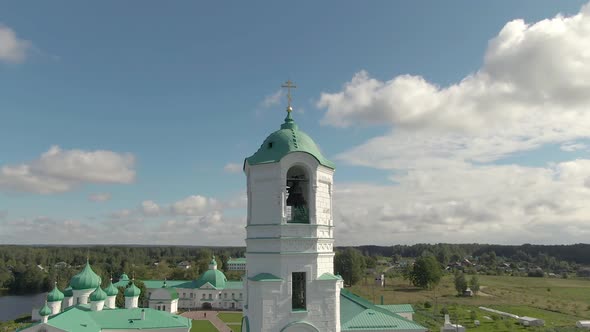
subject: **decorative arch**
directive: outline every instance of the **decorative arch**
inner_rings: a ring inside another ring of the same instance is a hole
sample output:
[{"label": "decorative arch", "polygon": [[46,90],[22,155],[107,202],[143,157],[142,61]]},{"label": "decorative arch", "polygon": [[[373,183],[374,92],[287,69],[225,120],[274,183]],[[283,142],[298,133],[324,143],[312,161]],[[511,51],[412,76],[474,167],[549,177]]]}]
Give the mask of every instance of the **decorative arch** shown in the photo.
[{"label": "decorative arch", "polygon": [[308,322],[304,321],[296,321],[288,324],[279,331],[282,332],[319,332],[319,329],[318,329],[312,324]]}]

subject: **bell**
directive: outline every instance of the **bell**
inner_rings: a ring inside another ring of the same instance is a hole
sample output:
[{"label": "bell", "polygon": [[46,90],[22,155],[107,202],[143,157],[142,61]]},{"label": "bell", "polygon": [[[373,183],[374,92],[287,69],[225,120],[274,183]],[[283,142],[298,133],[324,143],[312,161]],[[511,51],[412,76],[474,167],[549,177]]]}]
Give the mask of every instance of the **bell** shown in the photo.
[{"label": "bell", "polygon": [[288,197],[286,202],[288,207],[289,206],[296,207],[305,206],[306,204],[305,199],[302,193],[301,187],[299,186],[298,182],[293,182],[293,185],[288,188]]}]

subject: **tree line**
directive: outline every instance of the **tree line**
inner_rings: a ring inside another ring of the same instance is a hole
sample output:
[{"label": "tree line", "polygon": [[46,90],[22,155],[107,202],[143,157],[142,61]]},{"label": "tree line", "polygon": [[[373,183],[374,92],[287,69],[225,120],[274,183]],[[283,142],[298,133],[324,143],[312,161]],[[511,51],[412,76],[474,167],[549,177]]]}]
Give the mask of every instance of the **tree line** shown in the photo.
[{"label": "tree line", "polygon": [[[215,254],[219,269],[226,271],[226,262],[231,257],[243,257],[246,249],[242,247],[220,247],[216,248],[171,246],[153,247],[136,246],[132,247],[116,246],[68,246],[64,247],[50,246],[11,246],[0,246],[0,289],[4,289],[13,294],[34,293],[50,290],[53,286],[54,282],[58,282],[58,286],[62,289],[66,287],[71,277],[79,272],[88,259],[93,269],[103,279],[103,287],[107,286],[111,277],[116,281],[122,273],[126,273],[132,278],[147,280],[151,279],[188,280],[195,279],[207,269],[212,256]],[[229,279],[239,280],[239,273],[227,271],[226,275]],[[191,267],[187,269],[178,267],[177,263],[184,261],[190,262]]]}]

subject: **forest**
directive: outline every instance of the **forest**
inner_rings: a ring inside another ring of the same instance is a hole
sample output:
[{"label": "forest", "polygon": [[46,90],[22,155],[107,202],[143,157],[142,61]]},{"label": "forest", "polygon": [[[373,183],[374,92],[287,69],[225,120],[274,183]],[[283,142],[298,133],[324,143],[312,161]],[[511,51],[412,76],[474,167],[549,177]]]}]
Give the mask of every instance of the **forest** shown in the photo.
[{"label": "forest", "polygon": [[[195,279],[207,269],[212,256],[215,255],[220,269],[224,271],[229,280],[239,280],[241,273],[227,271],[226,262],[231,257],[245,257],[245,247],[129,246],[27,246],[5,245],[0,247],[0,289],[12,294],[35,293],[49,290],[56,281],[61,289],[65,288],[71,277],[81,269],[88,259],[96,273],[102,277],[104,287],[112,276],[115,281],[123,273],[140,280],[158,279],[179,280]],[[366,268],[374,268],[378,261],[385,258],[388,262],[397,263],[400,259],[415,258],[427,255],[434,256],[443,269],[447,264],[467,258],[473,259],[490,268],[484,273],[495,274],[495,264],[507,262],[513,264],[522,262],[531,266],[537,266],[546,271],[577,271],[578,276],[587,271],[590,277],[590,244],[560,245],[536,245],[526,244],[518,246],[478,244],[416,244],[413,245],[336,247],[335,273],[341,274],[349,284],[354,284],[365,272]],[[182,261],[190,262],[191,267],[187,269],[177,266]]]}]

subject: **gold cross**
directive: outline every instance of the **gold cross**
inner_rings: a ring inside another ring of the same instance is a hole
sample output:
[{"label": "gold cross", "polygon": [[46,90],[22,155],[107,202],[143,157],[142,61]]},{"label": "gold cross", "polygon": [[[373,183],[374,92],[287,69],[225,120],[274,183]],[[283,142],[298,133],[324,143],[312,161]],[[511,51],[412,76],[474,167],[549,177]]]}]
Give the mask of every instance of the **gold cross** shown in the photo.
[{"label": "gold cross", "polygon": [[289,80],[285,82],[286,83],[280,86],[283,88],[287,88],[288,92],[287,94],[288,102],[288,112],[290,112],[291,108],[291,103],[292,99],[291,94],[291,90],[292,88],[296,88],[292,81]]}]

